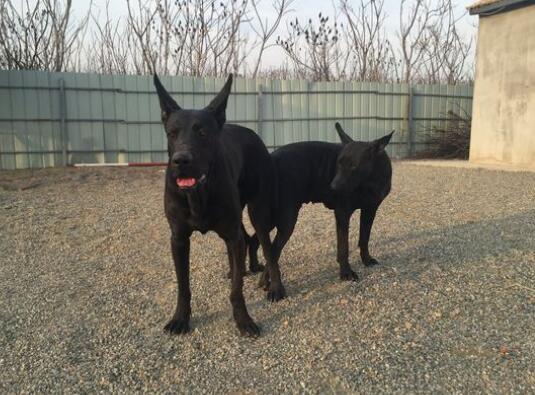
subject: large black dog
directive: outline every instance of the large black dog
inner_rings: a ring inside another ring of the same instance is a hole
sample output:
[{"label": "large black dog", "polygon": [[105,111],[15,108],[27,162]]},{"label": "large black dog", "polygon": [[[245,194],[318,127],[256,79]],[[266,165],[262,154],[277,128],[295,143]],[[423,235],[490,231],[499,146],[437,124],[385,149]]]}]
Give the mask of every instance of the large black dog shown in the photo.
[{"label": "large black dog", "polygon": [[[214,231],[225,241],[228,253],[232,283],[230,299],[236,324],[242,335],[257,336],[260,329],[249,316],[242,291],[246,249],[243,229],[241,225],[243,207],[247,204],[250,217],[265,255],[271,284],[268,294],[268,299],[277,300],[284,297],[284,290],[276,262],[271,256],[271,245],[269,234],[272,213],[275,203],[276,175],[271,157],[260,138],[252,130],[236,125],[226,124],[226,107],[232,84],[231,74],[221,91],[204,110],[184,110],[172,99],[155,74],[154,83],[159,97],[162,119],[167,136],[169,160],[166,174],[164,203],[165,211],[171,230],[171,248],[178,284],[178,297],[176,310],[173,317],[165,327],[166,331],[175,334],[188,333],[191,310],[190,302],[189,265],[190,237],[193,231]],[[252,265],[253,270],[261,269],[256,265]]]},{"label": "large black dog", "polygon": [[[272,153],[278,177],[278,208],[271,227],[277,227],[277,233],[273,243],[273,257],[277,262],[284,247],[293,232],[301,205],[308,202],[321,203],[335,212],[337,235],[337,260],[340,266],[340,279],[345,280],[358,280],[357,274],[351,269],[348,260],[348,231],[351,214],[357,209],[361,209],[359,243],[361,259],[365,265],[370,266],[378,263],[369,253],[368,246],[371,230],[377,209],[390,191],[392,171],[390,159],[385,151],[393,133],[371,142],[355,142],[343,130],[338,122],[335,127],[343,144],[338,144],[323,142],[301,142],[283,146]],[[254,235],[248,238],[249,256],[252,263],[257,264],[258,243]],[[265,272],[259,285],[266,287],[269,283],[269,273]]]}]

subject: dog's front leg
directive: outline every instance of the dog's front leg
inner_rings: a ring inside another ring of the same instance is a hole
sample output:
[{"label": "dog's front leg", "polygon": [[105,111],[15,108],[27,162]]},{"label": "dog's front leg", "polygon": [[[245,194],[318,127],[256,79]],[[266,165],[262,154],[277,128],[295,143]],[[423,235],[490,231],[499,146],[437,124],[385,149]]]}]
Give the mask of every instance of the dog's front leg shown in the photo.
[{"label": "dog's front leg", "polygon": [[357,273],[352,270],[349,264],[349,255],[348,236],[349,224],[351,213],[341,209],[336,209],[335,212],[337,236],[337,258],[340,268],[340,279],[346,281],[355,281],[359,279]]},{"label": "dog's front leg", "polygon": [[231,285],[230,301],[232,306],[234,319],[239,330],[242,335],[255,337],[260,334],[260,330],[249,315],[247,310],[243,293],[243,278],[245,271],[245,263],[246,249],[244,237],[240,230],[237,237],[226,240],[228,253],[232,286]]},{"label": "dog's front leg", "polygon": [[173,230],[171,238],[171,247],[177,279],[178,287],[178,293],[176,310],[172,319],[166,325],[164,330],[172,334],[184,334],[190,331],[189,323],[191,314],[191,293],[189,279],[189,264],[190,238],[191,232],[184,233]]},{"label": "dog's front leg", "polygon": [[367,266],[372,266],[378,264],[378,261],[370,255],[368,247],[371,231],[374,220],[378,206],[373,207],[366,207],[361,209],[360,223],[359,242],[360,254],[363,264]]}]

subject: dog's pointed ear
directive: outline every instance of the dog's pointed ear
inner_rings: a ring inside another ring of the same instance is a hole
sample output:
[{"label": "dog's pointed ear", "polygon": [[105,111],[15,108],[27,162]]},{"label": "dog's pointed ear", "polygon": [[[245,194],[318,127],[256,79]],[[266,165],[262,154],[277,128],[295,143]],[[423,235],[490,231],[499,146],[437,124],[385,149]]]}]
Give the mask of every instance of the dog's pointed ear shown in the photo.
[{"label": "dog's pointed ear", "polygon": [[179,106],[166,90],[162,84],[157,74],[155,72],[153,80],[159,99],[161,110],[161,117],[163,122],[165,122],[169,116],[171,112],[180,110]]},{"label": "dog's pointed ear", "polygon": [[375,140],[371,143],[373,148],[375,152],[379,152],[383,151],[390,141],[392,136],[395,131],[394,129],[392,132],[385,136],[376,140]]},{"label": "dog's pointed ear", "polygon": [[229,95],[230,95],[233,80],[233,76],[234,75],[230,74],[225,84],[221,90],[218,94],[210,103],[205,109],[213,114],[221,128],[226,121],[226,109]]},{"label": "dog's pointed ear", "polygon": [[336,130],[338,134],[343,145],[345,145],[349,143],[354,141],[352,138],[345,133],[340,124],[341,123],[336,122],[335,125]]}]

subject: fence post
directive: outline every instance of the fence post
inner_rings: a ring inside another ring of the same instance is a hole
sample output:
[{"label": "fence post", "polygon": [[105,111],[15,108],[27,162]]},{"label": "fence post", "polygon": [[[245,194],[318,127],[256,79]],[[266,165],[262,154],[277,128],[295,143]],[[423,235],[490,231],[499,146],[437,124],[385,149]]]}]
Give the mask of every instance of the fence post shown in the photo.
[{"label": "fence post", "polygon": [[257,98],[257,132],[263,141],[264,140],[263,131],[263,115],[264,105],[263,88],[262,84],[260,84],[258,89]]},{"label": "fence post", "polygon": [[306,82],[307,90],[306,98],[307,108],[307,113],[306,111],[307,117],[307,129],[308,141],[312,140],[311,139],[311,132],[310,111],[310,98],[311,94],[312,80],[311,82],[310,80]]},{"label": "fence post", "polygon": [[67,154],[68,142],[66,126],[66,107],[65,86],[64,79],[59,79],[59,91],[60,95],[59,100],[60,122],[60,127],[62,146],[62,162],[63,166],[68,166],[68,161]]},{"label": "fence post", "polygon": [[407,129],[408,157],[412,157],[414,153],[414,139],[413,116],[413,89],[411,84],[409,82],[408,88],[409,92],[407,106]]}]

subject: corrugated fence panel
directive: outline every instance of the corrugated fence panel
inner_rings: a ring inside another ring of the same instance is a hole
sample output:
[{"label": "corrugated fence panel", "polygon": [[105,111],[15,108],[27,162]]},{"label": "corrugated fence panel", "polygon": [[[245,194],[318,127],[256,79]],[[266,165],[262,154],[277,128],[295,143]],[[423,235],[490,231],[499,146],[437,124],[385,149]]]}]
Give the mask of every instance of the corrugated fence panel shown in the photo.
[{"label": "corrugated fence panel", "polygon": [[17,106],[21,106],[20,118],[26,119],[26,121],[20,123],[20,127],[23,128],[25,137],[25,146],[27,154],[28,167],[33,168],[38,168],[40,165],[40,156],[38,153],[40,150],[40,133],[38,127],[39,118],[38,105],[35,99],[36,95],[36,91],[35,87],[36,83],[35,72],[31,71],[28,73],[21,74],[21,80],[23,85],[31,87],[30,89],[24,89],[20,98],[23,101],[18,101]]},{"label": "corrugated fence panel", "polygon": [[[104,162],[109,163],[118,162],[117,152],[111,152],[119,148],[117,143],[118,129],[118,125],[115,104],[116,97],[113,90],[114,84],[114,78],[110,75],[100,75],[101,98],[103,126],[103,134]],[[111,90],[103,90],[108,87]]]},{"label": "corrugated fence panel", "polygon": [[[0,169],[58,166],[62,164],[62,148],[66,144],[69,163],[164,162],[167,158],[167,145],[157,96],[150,76],[103,75],[76,73],[58,73],[31,71],[0,71]],[[410,152],[409,141],[413,141],[413,153],[425,148],[427,132],[438,126],[445,127],[451,118],[450,111],[471,116],[472,86],[387,84],[368,82],[313,82],[302,80],[276,80],[235,78],[227,109],[227,120],[256,130],[270,149],[293,142],[312,140],[339,142],[334,125],[337,120],[351,137],[357,140],[369,141],[383,136],[392,130],[396,131],[388,148],[389,155],[396,158],[406,157]],[[207,106],[226,81],[222,78],[201,78],[160,76],[162,82],[182,108],[200,109]],[[62,141],[61,114],[64,112],[66,141]],[[63,97],[60,85],[62,80],[65,87]],[[412,123],[409,118],[409,108],[412,114]],[[65,108],[60,107],[64,98]]]},{"label": "corrugated fence panel", "polygon": [[17,86],[11,93],[10,98],[12,105],[11,107],[13,112],[13,120],[11,126],[11,131],[13,135],[13,140],[15,155],[15,164],[16,168],[22,168],[29,167],[28,148],[28,142],[26,124],[27,123],[23,120],[26,119],[25,109],[23,105],[24,101],[24,90],[21,88],[23,84],[20,73],[16,75],[11,76],[10,82]]},{"label": "corrugated fence panel", "polygon": [[282,104],[282,96],[280,93],[282,90],[281,86],[282,82],[280,81],[272,81],[270,85],[272,94],[271,93],[272,107],[272,111],[270,115],[266,120],[272,125],[272,138],[264,142],[272,147],[274,147],[289,143],[289,141],[285,141],[284,136],[285,136],[284,129],[284,122],[282,121],[278,122],[274,121],[278,116],[280,119],[284,119],[285,113],[284,108]]},{"label": "corrugated fence panel", "polygon": [[138,82],[139,76],[125,76],[125,120],[127,124],[127,161],[132,162],[139,162],[141,157],[141,139],[140,132],[143,127],[140,123],[139,104]]},{"label": "corrugated fence panel", "polygon": [[[12,122],[10,121],[13,113],[11,97],[11,93],[13,89],[0,88],[0,146],[2,150],[2,154],[0,154],[0,167],[3,169],[16,169],[15,156],[16,156],[15,152],[13,132]],[[0,73],[0,86],[5,87],[10,86],[9,73]]]}]

